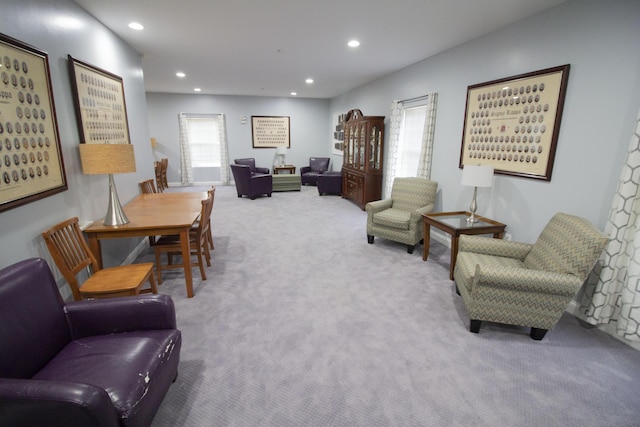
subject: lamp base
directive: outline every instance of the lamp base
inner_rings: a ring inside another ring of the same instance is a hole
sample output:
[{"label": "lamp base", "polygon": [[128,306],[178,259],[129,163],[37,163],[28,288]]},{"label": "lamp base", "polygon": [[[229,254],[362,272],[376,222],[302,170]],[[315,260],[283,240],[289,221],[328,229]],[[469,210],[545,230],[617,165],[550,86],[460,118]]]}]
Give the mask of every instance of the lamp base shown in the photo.
[{"label": "lamp base", "polygon": [[477,223],[479,220],[475,217],[475,213],[477,209],[477,187],[474,187],[474,192],[472,200],[470,206],[469,210],[471,214],[470,216],[466,218],[466,221],[470,223]]},{"label": "lamp base", "polygon": [[109,201],[107,213],[103,222],[104,225],[109,226],[115,226],[122,225],[126,224],[130,222],[127,217],[120,203],[115,185],[112,174],[109,174]]}]

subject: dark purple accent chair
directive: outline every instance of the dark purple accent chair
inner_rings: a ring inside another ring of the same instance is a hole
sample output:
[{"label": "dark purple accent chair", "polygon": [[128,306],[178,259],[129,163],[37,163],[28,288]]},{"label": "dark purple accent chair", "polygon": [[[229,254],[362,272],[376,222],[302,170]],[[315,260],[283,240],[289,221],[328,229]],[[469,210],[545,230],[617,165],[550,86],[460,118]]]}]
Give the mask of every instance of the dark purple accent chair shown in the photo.
[{"label": "dark purple accent chair", "polygon": [[181,346],[181,332],[177,329],[174,304],[168,295],[149,295],[68,302],[63,301],[47,263],[42,258],[31,258],[0,270],[0,390],[0,426],[149,426],[177,373]]},{"label": "dark purple accent chair", "polygon": [[253,200],[258,196],[267,194],[266,195],[271,198],[272,190],[272,174],[251,174],[250,167],[246,165],[231,164],[230,166],[233,174],[238,197],[246,196]]},{"label": "dark purple accent chair", "polygon": [[309,160],[309,166],[304,166],[300,168],[301,180],[301,185],[317,185],[317,181],[319,176],[327,171],[329,167],[330,158],[318,157],[311,157]]},{"label": "dark purple accent chair", "polygon": [[270,169],[268,168],[260,167],[256,167],[255,164],[255,158],[242,158],[240,159],[234,159],[234,163],[236,164],[249,166],[251,173],[252,176],[258,174],[270,174]]}]

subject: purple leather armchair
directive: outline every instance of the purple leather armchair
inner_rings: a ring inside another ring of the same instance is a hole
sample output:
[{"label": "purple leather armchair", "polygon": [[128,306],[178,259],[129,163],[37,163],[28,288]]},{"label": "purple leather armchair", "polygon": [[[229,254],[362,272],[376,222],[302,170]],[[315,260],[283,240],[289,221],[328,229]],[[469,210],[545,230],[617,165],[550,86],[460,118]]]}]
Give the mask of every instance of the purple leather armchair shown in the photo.
[{"label": "purple leather armchair", "polygon": [[231,164],[230,166],[233,174],[238,197],[245,195],[253,200],[258,196],[266,194],[269,197],[271,197],[272,191],[272,175],[260,174],[251,174],[250,167],[246,165]]},{"label": "purple leather armchair", "polygon": [[322,174],[328,171],[330,160],[330,158],[318,157],[311,157],[309,160],[309,166],[304,166],[300,168],[301,178],[301,184],[304,185],[310,184],[311,185],[317,185],[318,177]]},{"label": "purple leather armchair", "polygon": [[176,378],[181,346],[181,333],[177,328],[173,301],[167,295],[149,295],[64,303],[47,263],[41,258],[31,258],[0,270],[0,381],[0,425],[15,426],[149,426],[169,387]]},{"label": "purple leather armchair", "polygon": [[249,166],[251,173],[252,176],[258,174],[270,174],[270,169],[268,168],[260,167],[256,167],[255,164],[255,158],[243,158],[239,159],[234,159],[234,163],[240,165],[244,165]]}]

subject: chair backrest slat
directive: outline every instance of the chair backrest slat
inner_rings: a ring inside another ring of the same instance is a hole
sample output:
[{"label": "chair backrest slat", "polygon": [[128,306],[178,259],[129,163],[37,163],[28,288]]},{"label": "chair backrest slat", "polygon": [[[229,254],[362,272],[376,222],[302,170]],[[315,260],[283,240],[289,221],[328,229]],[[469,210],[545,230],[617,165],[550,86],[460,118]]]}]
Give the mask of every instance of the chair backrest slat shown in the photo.
[{"label": "chair backrest slat", "polygon": [[78,218],[74,217],[52,227],[48,230],[42,233],[43,238],[52,257],[58,268],[69,284],[75,300],[80,300],[79,286],[77,278],[78,273],[87,267],[91,267],[91,271],[98,271],[97,261],[91,252],[79,227]]}]

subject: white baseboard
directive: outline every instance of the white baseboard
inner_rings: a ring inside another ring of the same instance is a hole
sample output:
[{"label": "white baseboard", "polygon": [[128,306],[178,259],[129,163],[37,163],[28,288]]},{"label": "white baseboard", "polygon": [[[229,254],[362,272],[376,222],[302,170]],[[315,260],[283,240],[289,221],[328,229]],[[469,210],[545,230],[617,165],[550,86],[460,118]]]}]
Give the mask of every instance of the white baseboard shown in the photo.
[{"label": "white baseboard", "polygon": [[430,238],[431,238],[443,244],[449,248],[451,248],[451,235],[448,234],[440,231],[432,227],[430,231]]},{"label": "white baseboard", "polygon": [[143,238],[133,251],[122,261],[121,265],[127,265],[132,264],[136,260],[139,255],[146,251],[149,246],[149,242],[148,238]]}]

